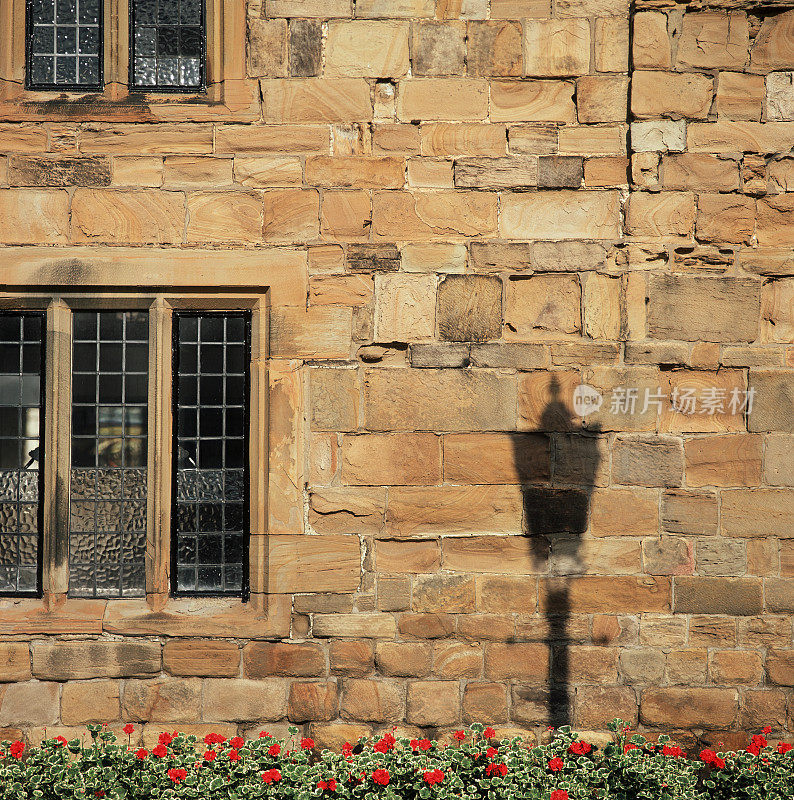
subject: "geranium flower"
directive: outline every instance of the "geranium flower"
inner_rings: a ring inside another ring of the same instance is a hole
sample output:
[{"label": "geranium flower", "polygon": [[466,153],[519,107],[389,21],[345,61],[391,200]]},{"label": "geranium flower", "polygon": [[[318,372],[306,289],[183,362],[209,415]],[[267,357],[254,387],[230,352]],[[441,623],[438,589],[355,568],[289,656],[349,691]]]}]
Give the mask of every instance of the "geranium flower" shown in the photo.
[{"label": "geranium flower", "polygon": [[175,783],[179,783],[186,778],[187,774],[186,770],[182,768],[173,768],[169,769],[167,773],[169,778]]},{"label": "geranium flower", "polygon": [[272,735],[268,732],[263,730],[259,732],[258,737],[261,738],[270,738],[271,736]]},{"label": "geranium flower", "polygon": [[204,737],[204,742],[207,746],[211,746],[215,744],[223,744],[227,738],[217,733],[211,732]]},{"label": "geranium flower", "polygon": [[496,730],[489,726],[484,729],[483,733],[483,737],[487,739],[495,738],[496,734]]},{"label": "geranium flower", "polygon": [[245,745],[245,741],[242,737],[236,736],[231,738],[229,742],[230,746],[234,749],[239,749]]},{"label": "geranium flower", "polygon": [[683,757],[685,754],[683,750],[678,746],[664,745],[662,748],[663,755],[671,757]]},{"label": "geranium flower", "polygon": [[281,746],[277,743],[273,743],[269,748],[267,753],[271,756],[278,756],[281,752]]},{"label": "geranium flower", "polygon": [[420,739],[418,743],[419,750],[424,751],[431,749],[432,745],[432,741],[428,739]]},{"label": "geranium flower", "polygon": [[147,749],[141,748],[137,750],[135,755],[138,760],[145,760],[148,754],[148,753]]},{"label": "geranium flower", "polygon": [[268,784],[277,783],[281,778],[281,772],[277,769],[273,768],[266,771],[262,774],[262,779],[264,783]]},{"label": "geranium flower", "polygon": [[105,790],[99,789],[94,791],[94,796],[97,798],[101,798],[105,797],[106,793]]},{"label": "geranium flower", "polygon": [[627,753],[632,750],[636,750],[638,749],[637,745],[634,744],[630,742],[624,745],[624,754]]},{"label": "geranium flower", "polygon": [[550,800],[569,800],[569,796],[566,790],[558,789],[552,791],[550,795]]},{"label": "geranium flower", "polygon": [[300,744],[302,749],[307,750],[312,750],[315,746],[315,741],[311,738],[302,738]]},{"label": "geranium flower", "polygon": [[389,784],[390,777],[389,773],[386,769],[380,768],[373,771],[372,778],[375,783],[379,785],[385,786]]},{"label": "geranium flower", "polygon": [[152,749],[152,754],[159,758],[164,758],[167,754],[167,750],[166,746],[162,744],[159,744]]},{"label": "geranium flower", "polygon": [[762,731],[763,734],[767,734],[771,733],[772,729],[771,726],[765,726]]},{"label": "geranium flower", "polygon": [[508,770],[506,764],[500,763],[498,764],[494,763],[490,763],[486,769],[486,776],[489,777],[492,775],[499,775],[503,777],[507,774]]},{"label": "geranium flower", "polygon": [[174,737],[170,733],[166,732],[162,732],[158,738],[158,743],[167,746],[172,742]]},{"label": "geranium flower", "polygon": [[789,752],[794,749],[794,745],[788,743],[780,742],[777,748],[777,752],[780,754],[784,754]]},{"label": "geranium flower", "polygon": [[203,753],[203,759],[208,762],[211,762],[215,760],[217,756],[217,752],[211,749],[208,750]]},{"label": "geranium flower", "polygon": [[564,766],[564,762],[561,757],[556,757],[549,760],[547,765],[549,770],[553,772],[558,772],[562,770]]},{"label": "geranium flower", "polygon": [[317,785],[320,790],[324,791],[336,791],[337,783],[335,779],[332,778],[327,781],[319,781]]},{"label": "geranium flower", "polygon": [[56,742],[58,746],[63,746],[67,745],[67,741],[66,738],[61,735],[56,737],[54,741]]},{"label": "geranium flower", "polygon": [[439,769],[434,769],[423,772],[423,778],[426,783],[431,786],[442,782],[444,778],[444,774],[443,770]]},{"label": "geranium flower", "polygon": [[130,722],[123,727],[123,731],[127,736],[131,735],[134,731],[134,726]]},{"label": "geranium flower", "polygon": [[585,755],[589,753],[592,749],[590,744],[582,740],[571,743],[568,749],[568,752],[577,755]]},{"label": "geranium flower", "polygon": [[12,743],[9,747],[9,752],[13,758],[20,759],[25,748],[25,744],[18,740]]},{"label": "geranium flower", "polygon": [[342,747],[342,753],[345,758],[351,758],[353,750],[352,746],[349,742],[345,742]]},{"label": "geranium flower", "polygon": [[453,738],[458,741],[462,741],[465,740],[466,736],[465,732],[462,730],[458,730],[453,733]]}]

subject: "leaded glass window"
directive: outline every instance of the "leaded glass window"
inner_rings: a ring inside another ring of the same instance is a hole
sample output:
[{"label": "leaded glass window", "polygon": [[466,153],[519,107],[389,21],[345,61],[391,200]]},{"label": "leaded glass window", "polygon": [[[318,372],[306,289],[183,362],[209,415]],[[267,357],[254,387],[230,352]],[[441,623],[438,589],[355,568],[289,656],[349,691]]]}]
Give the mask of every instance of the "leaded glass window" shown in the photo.
[{"label": "leaded glass window", "polygon": [[35,594],[39,587],[39,562],[41,522],[40,499],[43,461],[41,443],[42,430],[43,340],[44,316],[41,312],[4,313],[0,314],[0,593]]},{"label": "leaded glass window", "polygon": [[85,597],[118,597],[143,596],[145,592],[144,554],[146,545],[147,501],[148,314],[143,311],[75,311],[73,317],[71,488],[70,504],[69,555],[70,595]]},{"label": "leaded glass window", "polygon": [[130,82],[133,88],[163,90],[201,90],[204,86],[204,56],[206,48],[205,41],[204,0],[131,0],[131,38],[131,75]]},{"label": "leaded glass window", "polygon": [[176,313],[174,319],[174,490],[172,561],[176,592],[203,594],[245,594],[247,586],[248,510],[248,468],[247,445],[250,345],[250,314],[246,312],[222,313]]},{"label": "leaded glass window", "polygon": [[28,0],[27,11],[27,36],[28,86],[33,89],[100,89],[102,82],[102,0]]}]

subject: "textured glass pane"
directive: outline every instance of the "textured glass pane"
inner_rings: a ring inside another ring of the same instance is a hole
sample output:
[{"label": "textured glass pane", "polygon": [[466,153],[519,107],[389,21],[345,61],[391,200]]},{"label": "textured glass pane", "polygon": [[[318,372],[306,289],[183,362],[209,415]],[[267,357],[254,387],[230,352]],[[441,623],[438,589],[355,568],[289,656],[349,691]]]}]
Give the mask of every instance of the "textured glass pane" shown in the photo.
[{"label": "textured glass pane", "polygon": [[[72,441],[70,540],[70,593],[75,596],[102,597],[140,596],[144,594],[144,559],[146,528],[147,382],[148,346],[145,340],[148,332],[148,315],[143,312],[105,312],[74,312]],[[89,388],[77,391],[78,385]]]},{"label": "textured glass pane", "polygon": [[206,36],[203,18],[203,0],[132,0],[132,41],[133,85],[142,88],[154,87],[158,89],[201,89],[203,85],[203,68]]},{"label": "textured glass pane", "polygon": [[175,314],[174,327],[176,363],[174,380],[176,408],[176,475],[174,483],[176,510],[173,521],[177,564],[176,579],[178,591],[220,594],[240,594],[243,588],[247,527],[246,510],[248,475],[246,451],[247,389],[247,366],[249,362],[249,316],[243,312],[232,314]]},{"label": "textured glass pane", "polygon": [[36,0],[28,4],[29,24],[33,34],[28,41],[30,72],[28,79],[32,88],[46,88],[55,84],[67,88],[100,88],[99,66],[102,49],[102,33],[100,21],[101,0]]},{"label": "textured glass pane", "polygon": [[43,341],[42,313],[0,313],[0,593],[36,593],[38,586],[38,566],[40,520],[39,491],[42,456],[39,443],[43,416],[40,412]]}]

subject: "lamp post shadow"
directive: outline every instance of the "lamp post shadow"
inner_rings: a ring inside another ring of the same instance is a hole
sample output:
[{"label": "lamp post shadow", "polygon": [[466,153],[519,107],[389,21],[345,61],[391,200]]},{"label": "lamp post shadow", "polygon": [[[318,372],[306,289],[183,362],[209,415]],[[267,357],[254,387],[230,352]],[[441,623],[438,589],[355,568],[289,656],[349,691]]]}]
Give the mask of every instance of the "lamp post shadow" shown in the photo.
[{"label": "lamp post shadow", "polygon": [[[596,483],[601,457],[600,438],[601,428],[597,424],[586,429],[578,422],[572,411],[572,398],[560,397],[560,383],[554,377],[550,384],[550,397],[532,434],[547,437],[549,450],[549,468],[542,480],[522,482],[524,533],[541,577],[539,597],[540,609],[545,618],[545,642],[548,654],[548,686],[540,699],[535,691],[534,702],[542,701],[545,706],[548,725],[556,727],[572,723],[574,691],[571,681],[570,646],[575,634],[571,631],[571,581],[588,570],[582,555],[582,540],[587,530],[592,492]],[[516,465],[522,463],[523,439],[518,435],[515,440]]]}]

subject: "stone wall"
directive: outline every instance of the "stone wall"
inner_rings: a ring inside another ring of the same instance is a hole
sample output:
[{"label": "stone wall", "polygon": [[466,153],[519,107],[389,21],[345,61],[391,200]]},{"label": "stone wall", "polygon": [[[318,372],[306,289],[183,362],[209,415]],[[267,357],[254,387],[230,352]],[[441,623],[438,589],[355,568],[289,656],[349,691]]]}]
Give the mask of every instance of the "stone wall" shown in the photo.
[{"label": "stone wall", "polygon": [[[673,731],[685,742],[742,744],[744,731],[768,724],[779,737],[794,733],[794,156],[794,12],[769,7],[740,10],[641,0],[631,12],[622,0],[339,0],[267,0],[249,3],[248,75],[260,87],[260,121],[117,123],[86,118],[0,124],[0,240],[6,245],[82,248],[118,245],[217,249],[217,275],[236,268],[226,250],[255,250],[286,261],[306,297],[271,309],[273,417],[297,407],[300,433],[290,446],[271,440],[271,460],[283,483],[281,514],[273,514],[267,621],[201,627],[202,602],[189,605],[195,622],[181,628],[154,614],[135,621],[136,609],[103,602],[56,636],[45,611],[23,612],[11,601],[0,608],[0,724],[34,738],[89,721],[144,721],[147,740],[159,729],[284,732],[289,721],[331,745],[394,725],[443,733],[473,719],[540,736],[550,722],[598,730],[616,715],[648,732]],[[573,406],[573,389],[582,381],[604,394],[604,404],[582,418]],[[724,399],[711,413],[688,413],[681,401],[692,393]],[[639,390],[635,413],[612,403],[631,387]],[[752,411],[728,403],[753,393]]]}]

